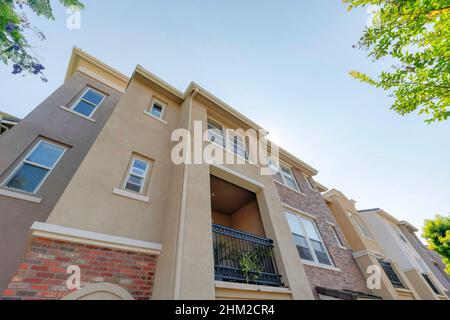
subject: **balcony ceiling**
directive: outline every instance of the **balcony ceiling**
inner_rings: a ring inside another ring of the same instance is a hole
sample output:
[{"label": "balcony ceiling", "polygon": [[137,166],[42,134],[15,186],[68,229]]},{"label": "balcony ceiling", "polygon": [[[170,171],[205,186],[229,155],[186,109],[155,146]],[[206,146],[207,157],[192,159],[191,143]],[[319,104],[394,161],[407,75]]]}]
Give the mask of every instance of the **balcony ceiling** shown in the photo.
[{"label": "balcony ceiling", "polygon": [[218,178],[214,176],[211,176],[211,200],[212,210],[216,212],[228,215],[232,214],[247,204],[251,202],[256,199],[256,195],[252,192],[247,190],[228,182]]}]

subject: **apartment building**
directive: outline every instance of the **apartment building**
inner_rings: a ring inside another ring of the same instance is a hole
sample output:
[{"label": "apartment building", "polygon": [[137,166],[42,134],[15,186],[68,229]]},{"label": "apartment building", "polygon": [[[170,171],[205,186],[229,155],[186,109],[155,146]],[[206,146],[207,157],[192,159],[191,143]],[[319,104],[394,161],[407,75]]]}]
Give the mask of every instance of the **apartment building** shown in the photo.
[{"label": "apartment building", "polygon": [[20,121],[20,119],[11,115],[5,113],[0,111],[0,135],[1,135],[7,131],[8,131],[18,124]]},{"label": "apartment building", "polygon": [[406,276],[414,288],[420,298],[424,300],[447,300],[445,287],[440,282],[431,271],[420,254],[409,241],[400,228],[402,223],[384,210],[379,209],[358,210],[360,217],[380,246],[388,259],[395,261],[400,269]]},{"label": "apartment building", "polygon": [[[75,49],[71,63],[77,63],[77,68],[67,78],[63,84],[11,130],[7,131],[0,136],[0,282],[0,291],[5,289],[18,269],[29,243],[30,228],[34,222],[45,222],[90,148],[110,116],[126,85],[125,77],[113,71]],[[114,78],[118,86],[106,85],[108,78]],[[83,65],[89,65],[89,71]],[[90,74],[95,72],[95,78]]]},{"label": "apartment building", "polygon": [[[277,147],[265,139],[267,131],[193,82],[183,93],[138,65],[130,79],[80,50],[74,49],[64,85],[21,122],[14,131],[0,139],[0,149],[9,151],[0,155],[0,211],[7,213],[0,218],[1,234],[2,273],[6,270],[3,282],[9,284],[2,296],[9,299],[280,299],[377,299],[367,287],[350,248],[341,245],[336,235],[342,237],[342,232],[320,193],[327,189],[313,180],[318,171],[284,150],[280,150],[278,161],[266,157],[267,163],[255,161],[250,140],[264,141],[268,151]],[[77,270],[81,272],[81,290],[65,285],[69,276],[77,277]],[[262,167],[275,167],[274,175],[262,174]],[[198,155],[198,149],[210,151],[205,162]],[[29,166],[44,169],[44,173],[26,172]],[[14,248],[7,248],[12,241],[18,241]],[[173,160],[177,155],[184,161],[177,163]],[[218,155],[232,161],[218,161]],[[203,141],[194,138],[205,134]],[[250,131],[241,135],[238,129]],[[192,144],[183,144],[192,138]]]},{"label": "apartment building", "polygon": [[406,221],[401,221],[398,226],[401,231],[408,241],[415,249],[419,254],[429,269],[440,283],[444,289],[445,294],[450,298],[450,277],[445,271],[445,265],[442,260],[444,259],[440,255],[433,251],[428,249],[420,240],[417,235],[418,229]]},{"label": "apartment building", "polygon": [[388,258],[366,225],[356,207],[356,202],[347,198],[343,193],[336,189],[332,189],[323,194],[328,206],[335,218],[343,233],[344,237],[339,237],[336,231],[336,236],[343,247],[348,247],[352,249],[355,258],[362,273],[363,273],[368,280],[373,274],[370,268],[375,266],[382,270],[379,286],[373,289],[374,293],[386,300],[414,300],[420,298],[413,285],[408,278],[399,267],[396,261]]}]

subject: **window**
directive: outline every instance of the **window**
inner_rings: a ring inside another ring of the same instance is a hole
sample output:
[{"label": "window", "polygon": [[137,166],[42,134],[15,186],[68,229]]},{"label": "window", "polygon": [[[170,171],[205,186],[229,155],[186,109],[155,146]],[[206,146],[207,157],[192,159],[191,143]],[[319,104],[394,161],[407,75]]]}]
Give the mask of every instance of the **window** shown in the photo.
[{"label": "window", "polygon": [[331,230],[332,234],[335,239],[337,243],[341,248],[345,248],[345,246],[343,242],[339,236],[335,227],[336,226],[331,226]]},{"label": "window", "polygon": [[223,126],[216,122],[210,119],[208,119],[208,136],[210,141],[219,145],[223,147],[225,147],[225,138]]},{"label": "window", "polygon": [[39,188],[57,164],[66,150],[66,149],[58,145],[46,141],[40,140],[26,157],[21,162],[11,176],[5,181],[3,185],[8,188],[14,189],[30,193],[36,193]]},{"label": "window", "polygon": [[160,120],[163,120],[165,108],[166,105],[160,101],[156,99],[154,99],[151,104],[150,110],[149,113],[154,117]]},{"label": "window", "polygon": [[398,228],[397,226],[391,225],[394,231],[401,240],[405,243],[407,243],[407,240],[406,239],[402,233]]},{"label": "window", "polygon": [[280,170],[275,174],[274,179],[280,183],[298,192],[302,192],[301,191],[290,168],[283,165],[280,165]]},{"label": "window", "polygon": [[134,157],[130,166],[128,174],[126,179],[124,188],[129,191],[137,193],[143,193],[144,188],[146,179],[150,168],[150,163],[141,159]]},{"label": "window", "polygon": [[229,144],[228,146],[230,151],[231,151],[235,154],[245,159],[248,159],[248,155],[245,142],[245,138],[236,134],[235,132],[229,131],[228,134],[228,140]]},{"label": "window", "polygon": [[440,292],[431,280],[428,274],[422,273],[422,275],[425,280],[430,287],[433,291],[433,292],[438,295],[442,294]]},{"label": "window", "polygon": [[315,183],[314,182],[312,178],[313,177],[307,176],[305,176],[307,181],[310,188],[311,189],[315,191],[316,191]]},{"label": "window", "polygon": [[363,235],[365,237],[371,239],[373,239],[373,237],[369,230],[367,228],[364,223],[358,216],[354,215],[350,212],[347,212],[354,225],[356,226]]},{"label": "window", "polygon": [[398,276],[395,272],[391,264],[391,263],[378,259],[380,260],[378,260],[385,273],[393,286],[397,288],[405,288],[405,287],[401,281]]},{"label": "window", "polygon": [[300,256],[302,259],[325,265],[332,266],[331,259],[314,222],[310,220],[289,212],[286,212],[287,220]]},{"label": "window", "polygon": [[86,117],[90,118],[103,101],[105,97],[105,95],[94,90],[90,88],[88,88],[71,108],[74,112],[78,113]]}]

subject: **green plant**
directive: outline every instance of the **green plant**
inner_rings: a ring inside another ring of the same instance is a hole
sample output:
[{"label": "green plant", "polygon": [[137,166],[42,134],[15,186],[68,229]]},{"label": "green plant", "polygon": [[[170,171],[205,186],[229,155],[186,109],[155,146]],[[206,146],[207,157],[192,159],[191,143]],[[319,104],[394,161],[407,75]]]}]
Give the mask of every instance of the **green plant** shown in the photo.
[{"label": "green plant", "polygon": [[[45,68],[34,54],[31,54],[32,48],[27,39],[26,32],[30,31],[36,35],[39,40],[45,40],[45,35],[39,30],[30,24],[24,10],[25,6],[37,15],[53,20],[54,18],[50,2],[50,0],[0,0],[0,60],[5,64],[13,63],[12,74],[21,74],[25,71],[31,74],[40,75],[43,81],[47,81],[42,72]],[[84,6],[79,0],[58,0],[62,5],[68,8],[75,8],[82,9]]]},{"label": "green plant", "polygon": [[262,267],[260,260],[257,253],[248,251],[247,252],[243,252],[239,261],[240,265],[240,269],[242,273],[246,279],[247,283],[258,280],[261,276],[263,270]]},{"label": "green plant", "polygon": [[434,220],[426,220],[425,225],[423,229],[423,237],[427,240],[430,249],[438,253],[443,257],[443,262],[447,265],[446,272],[450,275],[450,214],[446,217],[437,215]]},{"label": "green plant", "polygon": [[425,120],[428,124],[438,121],[447,120],[450,115],[450,47],[449,43],[450,35],[450,0],[343,0],[350,10],[356,7],[374,8],[373,23],[366,28],[356,47],[368,51],[368,56],[374,61],[393,60],[390,70],[381,72],[376,79],[363,73],[351,70],[350,75],[356,79],[387,91],[396,99],[390,108],[401,115],[409,114],[417,110],[429,118]]}]

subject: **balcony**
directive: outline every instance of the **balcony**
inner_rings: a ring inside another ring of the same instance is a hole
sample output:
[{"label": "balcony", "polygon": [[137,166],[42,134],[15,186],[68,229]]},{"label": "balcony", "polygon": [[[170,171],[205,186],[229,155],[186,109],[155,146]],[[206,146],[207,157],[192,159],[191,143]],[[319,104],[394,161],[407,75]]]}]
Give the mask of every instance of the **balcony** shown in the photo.
[{"label": "balcony", "polygon": [[212,225],[213,237],[215,280],[268,286],[279,287],[284,286],[279,275],[273,253],[273,241],[266,238],[214,224]]}]

